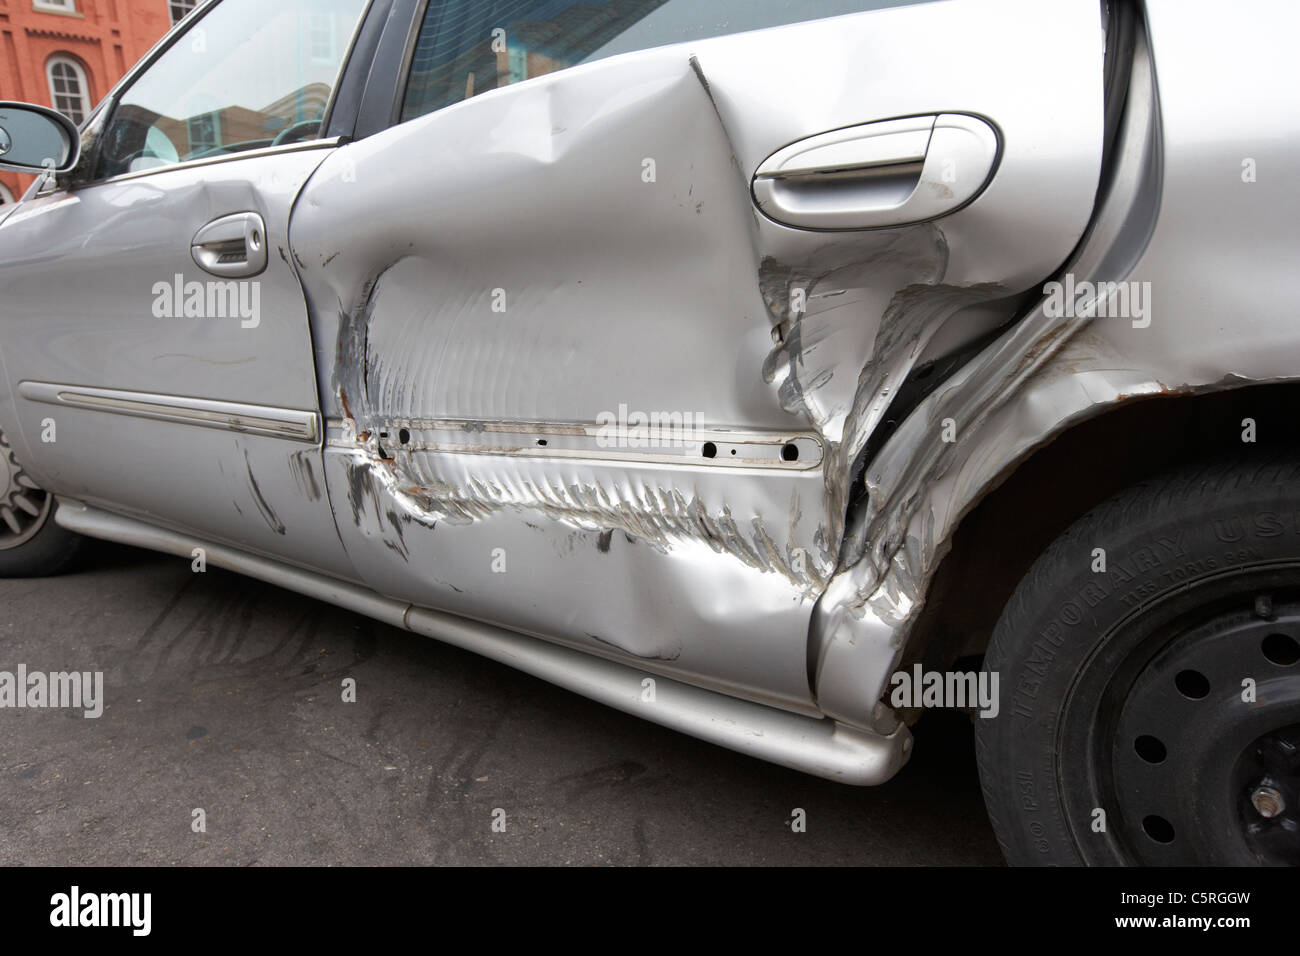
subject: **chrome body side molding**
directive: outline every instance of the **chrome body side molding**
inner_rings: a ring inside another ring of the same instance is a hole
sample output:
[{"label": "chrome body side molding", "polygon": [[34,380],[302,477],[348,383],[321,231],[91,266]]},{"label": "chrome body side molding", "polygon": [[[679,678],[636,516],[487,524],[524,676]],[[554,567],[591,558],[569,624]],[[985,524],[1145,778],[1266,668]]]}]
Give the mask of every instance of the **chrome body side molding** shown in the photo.
[{"label": "chrome body side molding", "polygon": [[320,438],[317,413],[313,412],[188,397],[28,381],[22,381],[17,388],[21,396],[32,401],[116,414],[281,438],[315,444]]}]

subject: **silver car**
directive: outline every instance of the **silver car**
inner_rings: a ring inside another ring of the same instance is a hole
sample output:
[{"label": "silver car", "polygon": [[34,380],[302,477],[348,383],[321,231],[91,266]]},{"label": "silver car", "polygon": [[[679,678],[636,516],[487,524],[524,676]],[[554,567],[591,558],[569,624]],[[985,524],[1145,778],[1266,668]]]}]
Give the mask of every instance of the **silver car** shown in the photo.
[{"label": "silver car", "polygon": [[0,211],[0,574],[43,576],[70,566],[83,535],[161,550],[193,565],[229,568],[490,657],[629,713],[766,760],[852,785],[881,784],[904,767],[927,708],[969,711],[990,819],[1011,863],[1300,863],[1300,334],[1292,279],[1300,256],[1300,111],[1289,71],[1300,6],[1280,0],[956,0],[928,3],[826,0],[209,0],[166,37],[77,129],[49,109],[0,103],[0,164],[41,175],[22,201]]}]

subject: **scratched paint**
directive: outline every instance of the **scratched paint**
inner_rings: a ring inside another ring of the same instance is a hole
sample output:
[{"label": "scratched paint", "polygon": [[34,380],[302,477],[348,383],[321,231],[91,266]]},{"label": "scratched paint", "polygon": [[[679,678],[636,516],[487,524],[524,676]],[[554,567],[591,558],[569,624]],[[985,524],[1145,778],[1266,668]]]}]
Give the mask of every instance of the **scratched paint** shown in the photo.
[{"label": "scratched paint", "polygon": [[309,500],[320,500],[322,496],[322,489],[316,475],[313,460],[319,457],[317,450],[295,452],[289,459],[289,469],[298,490]]},{"label": "scratched paint", "polygon": [[252,466],[247,452],[245,452],[246,472],[249,491],[260,515],[270,529],[279,535],[285,535],[286,527],[268,503],[253,472]]},{"label": "scratched paint", "polygon": [[[1020,292],[1064,261],[1087,222],[1095,187],[1097,100],[1072,70],[1055,70],[1043,89],[987,82],[972,68],[971,111],[1028,117],[1038,98],[1089,103],[1062,135],[1052,120],[1050,157],[1038,131],[1007,141],[997,179],[982,198],[940,222],[869,232],[817,233],[777,225],[756,210],[749,187],[754,171],[772,152],[804,137],[875,119],[952,109],[933,82],[884,83],[861,49],[888,43],[888,33],[855,34],[825,23],[801,25],[794,47],[761,33],[646,51],[539,78],[465,102],[347,146],[324,163],[297,205],[291,243],[311,309],[322,394],[335,431],[326,452],[329,490],[357,570],[384,593],[597,649],[616,648],[691,680],[721,682],[728,691],[813,707],[806,641],[813,611],[838,570],[855,461],[913,368],[1012,320]],[[823,457],[811,470],[730,469],[700,456],[671,462],[496,454],[467,427],[454,450],[397,441],[401,429],[436,421],[579,429],[622,407],[702,414],[709,428],[814,436]],[[817,62],[843,62],[874,103],[816,96]],[[1056,216],[1040,227],[994,200],[1051,194]],[[1101,50],[1081,47],[1076,66],[1085,73]],[[973,58],[955,38],[944,55]]]}]

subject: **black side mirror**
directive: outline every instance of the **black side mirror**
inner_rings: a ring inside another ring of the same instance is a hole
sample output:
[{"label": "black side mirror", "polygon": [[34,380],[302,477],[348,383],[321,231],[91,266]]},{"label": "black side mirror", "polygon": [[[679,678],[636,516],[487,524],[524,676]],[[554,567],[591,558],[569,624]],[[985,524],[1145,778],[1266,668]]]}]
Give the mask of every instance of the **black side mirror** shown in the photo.
[{"label": "black side mirror", "polygon": [[80,135],[75,125],[61,113],[45,107],[24,103],[4,101],[0,103],[0,168],[26,173],[63,172],[75,166],[80,152]]}]

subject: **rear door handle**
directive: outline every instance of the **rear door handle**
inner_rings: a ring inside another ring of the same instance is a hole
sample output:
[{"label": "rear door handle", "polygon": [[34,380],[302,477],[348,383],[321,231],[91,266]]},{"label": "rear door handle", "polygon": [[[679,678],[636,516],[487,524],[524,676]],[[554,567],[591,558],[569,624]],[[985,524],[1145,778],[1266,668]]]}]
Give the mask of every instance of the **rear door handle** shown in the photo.
[{"label": "rear door handle", "polygon": [[977,197],[991,177],[999,156],[999,137],[990,123],[969,114],[944,113],[857,125],[803,139],[778,151],[761,164],[751,185],[755,202],[766,215],[780,223],[808,229],[855,230],[897,226],[931,220],[955,211]]},{"label": "rear door handle", "polygon": [[265,270],[268,262],[266,233],[263,218],[255,212],[243,212],[222,217],[207,224],[196,233],[192,241],[192,256],[197,265],[211,274],[229,278],[241,278],[255,276]]}]

